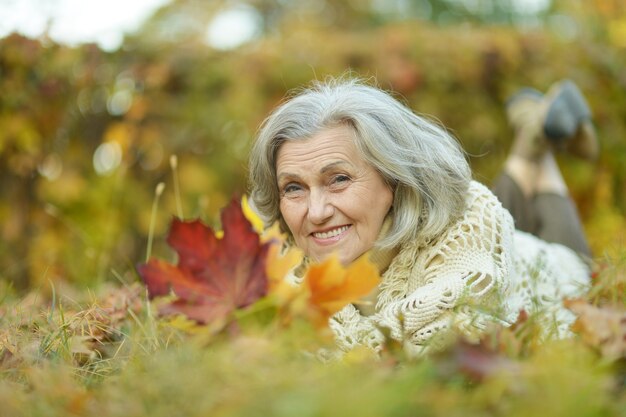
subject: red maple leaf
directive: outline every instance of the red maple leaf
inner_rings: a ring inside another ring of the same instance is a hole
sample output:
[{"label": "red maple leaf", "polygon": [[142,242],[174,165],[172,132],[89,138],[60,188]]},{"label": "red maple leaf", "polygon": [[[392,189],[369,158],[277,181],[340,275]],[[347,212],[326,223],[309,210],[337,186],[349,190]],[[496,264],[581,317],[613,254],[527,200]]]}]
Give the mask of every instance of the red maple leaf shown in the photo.
[{"label": "red maple leaf", "polygon": [[158,259],[150,259],[148,263],[139,265],[137,271],[147,286],[149,298],[167,295],[173,292],[177,299],[159,309],[161,314],[181,313],[200,323],[209,323],[225,319],[233,310],[248,306],[266,294],[268,286],[268,279],[266,275],[266,259],[270,244],[261,244],[258,235],[245,217],[238,200],[234,198],[221,214],[224,236],[219,240],[212,229],[198,220],[185,222],[174,218],[171,224],[167,242],[178,253],[178,264],[173,265]]}]

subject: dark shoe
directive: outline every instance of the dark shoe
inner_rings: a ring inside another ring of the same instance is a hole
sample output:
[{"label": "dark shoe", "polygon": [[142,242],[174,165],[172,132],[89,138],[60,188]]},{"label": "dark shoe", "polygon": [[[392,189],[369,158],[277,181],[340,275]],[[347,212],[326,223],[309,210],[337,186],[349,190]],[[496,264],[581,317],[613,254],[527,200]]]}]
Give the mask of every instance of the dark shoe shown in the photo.
[{"label": "dark shoe", "polygon": [[571,80],[563,80],[553,85],[544,98],[548,104],[543,123],[543,132],[546,138],[558,149],[564,149],[571,153],[584,159],[593,160],[597,157],[598,151],[597,139],[591,121],[591,111],[584,97],[576,85]]}]

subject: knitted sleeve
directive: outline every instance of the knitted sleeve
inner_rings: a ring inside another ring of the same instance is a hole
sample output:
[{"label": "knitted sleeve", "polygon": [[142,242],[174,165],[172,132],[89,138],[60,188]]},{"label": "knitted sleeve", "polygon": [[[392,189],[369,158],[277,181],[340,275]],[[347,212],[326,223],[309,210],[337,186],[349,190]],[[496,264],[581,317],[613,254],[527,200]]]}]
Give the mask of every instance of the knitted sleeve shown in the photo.
[{"label": "knitted sleeve", "polygon": [[418,352],[432,342],[437,343],[445,341],[449,329],[454,328],[471,337],[475,337],[485,328],[486,322],[509,318],[503,295],[508,285],[508,274],[511,263],[513,224],[511,216],[488,189],[479,183],[473,182],[470,189],[465,215],[457,221],[437,240],[427,245],[416,246],[398,255],[411,260],[408,265],[392,264],[387,272],[388,277],[381,290],[378,303],[379,311],[372,319],[380,326],[388,328],[390,336]]}]

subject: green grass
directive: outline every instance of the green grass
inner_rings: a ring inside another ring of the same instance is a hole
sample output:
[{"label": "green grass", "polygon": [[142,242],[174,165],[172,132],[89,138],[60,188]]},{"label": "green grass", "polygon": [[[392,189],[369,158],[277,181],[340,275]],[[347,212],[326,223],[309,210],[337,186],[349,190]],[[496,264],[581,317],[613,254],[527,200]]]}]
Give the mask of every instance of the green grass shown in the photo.
[{"label": "green grass", "polygon": [[[626,358],[603,355],[602,341],[593,342],[583,333],[569,339],[539,342],[537,323],[532,318],[516,328],[493,329],[478,346],[459,341],[446,350],[425,359],[408,360],[396,349],[389,349],[379,359],[364,351],[353,352],[338,362],[324,363],[317,359],[316,352],[330,341],[301,318],[287,326],[267,325],[267,318],[257,321],[249,318],[216,335],[181,319],[167,320],[156,318],[139,284],[100,289],[96,294],[57,295],[50,301],[34,294],[19,298],[3,287],[0,298],[0,416],[349,416],[533,416],[626,416]],[[619,259],[608,264],[599,275],[587,299],[602,307],[626,312],[626,261]]]}]

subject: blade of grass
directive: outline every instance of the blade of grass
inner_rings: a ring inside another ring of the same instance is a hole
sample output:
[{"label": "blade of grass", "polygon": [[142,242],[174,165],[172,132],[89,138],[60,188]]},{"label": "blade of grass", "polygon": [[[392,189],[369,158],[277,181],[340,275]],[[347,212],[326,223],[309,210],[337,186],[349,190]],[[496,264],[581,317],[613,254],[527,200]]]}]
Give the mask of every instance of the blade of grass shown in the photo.
[{"label": "blade of grass", "polygon": [[171,155],[170,160],[170,166],[172,170],[173,176],[173,181],[175,198],[177,210],[177,214],[180,219],[183,219],[182,201],[180,193],[180,188],[177,168],[178,162],[176,155]]},{"label": "blade of grass", "polygon": [[148,262],[151,254],[154,234],[154,228],[156,220],[156,216],[158,204],[160,197],[163,192],[165,185],[162,181],[156,187],[155,192],[155,196],[153,200],[151,215],[146,255],[146,262]]}]

